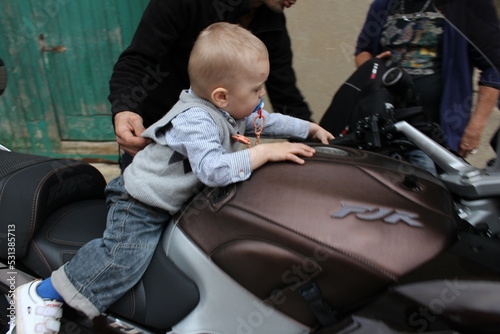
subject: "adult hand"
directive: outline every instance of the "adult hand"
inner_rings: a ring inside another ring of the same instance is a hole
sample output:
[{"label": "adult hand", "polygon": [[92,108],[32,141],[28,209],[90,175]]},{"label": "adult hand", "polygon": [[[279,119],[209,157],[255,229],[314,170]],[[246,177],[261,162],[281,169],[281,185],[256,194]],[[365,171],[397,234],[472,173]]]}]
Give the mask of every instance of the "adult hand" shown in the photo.
[{"label": "adult hand", "polygon": [[151,141],[140,136],[144,131],[143,120],[141,116],[131,111],[123,111],[118,113],[114,117],[116,139],[121,149],[133,156],[145,147]]},{"label": "adult hand", "polygon": [[489,120],[490,115],[496,105],[500,95],[500,91],[495,88],[482,85],[479,85],[478,94],[475,109],[466,127],[459,146],[459,153],[463,158],[479,147],[481,140],[482,134]]},{"label": "adult hand", "polygon": [[[366,62],[374,57],[371,53],[367,51],[364,51],[355,56],[355,64],[357,68],[358,68]],[[383,58],[387,57],[391,55],[391,51],[386,51],[377,55],[376,58]]]},{"label": "adult hand", "polygon": [[376,56],[376,58],[381,58],[379,59],[385,58],[391,55],[391,51],[386,51],[384,52],[383,52]]},{"label": "adult hand", "polygon": [[460,143],[459,150],[459,154],[464,158],[468,156],[471,152],[476,150],[479,146],[481,141],[482,132],[482,128],[472,125],[474,124],[469,124],[465,130]]}]

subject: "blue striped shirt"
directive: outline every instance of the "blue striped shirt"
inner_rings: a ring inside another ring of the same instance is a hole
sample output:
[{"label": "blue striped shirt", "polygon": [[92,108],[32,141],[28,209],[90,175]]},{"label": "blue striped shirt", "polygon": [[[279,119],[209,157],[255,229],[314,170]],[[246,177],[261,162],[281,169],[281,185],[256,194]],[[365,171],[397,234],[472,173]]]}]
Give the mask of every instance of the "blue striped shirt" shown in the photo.
[{"label": "blue striped shirt", "polygon": [[[165,134],[165,139],[170,147],[181,154],[187,156],[193,171],[202,183],[212,187],[221,186],[245,180],[249,178],[251,174],[249,150],[245,149],[230,153],[226,152],[220,142],[218,126],[208,112],[201,108],[197,107],[187,110],[174,118]],[[263,114],[266,118],[263,131],[263,137],[284,138],[295,138],[304,139],[308,137],[310,123],[306,121],[277,113],[269,113],[263,110]],[[245,122],[245,135],[254,135],[254,129],[253,124],[254,114],[246,118],[238,120],[233,119],[227,112],[219,110],[228,120],[230,124],[241,125],[241,122]]]}]

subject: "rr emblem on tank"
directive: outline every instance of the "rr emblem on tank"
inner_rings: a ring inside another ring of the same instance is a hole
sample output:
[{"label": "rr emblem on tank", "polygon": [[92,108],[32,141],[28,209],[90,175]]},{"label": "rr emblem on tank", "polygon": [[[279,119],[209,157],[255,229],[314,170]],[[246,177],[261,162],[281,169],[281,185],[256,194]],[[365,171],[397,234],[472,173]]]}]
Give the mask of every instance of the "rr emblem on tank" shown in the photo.
[{"label": "rr emblem on tank", "polygon": [[399,222],[403,222],[412,227],[424,228],[424,226],[416,220],[420,217],[417,214],[389,208],[373,207],[363,205],[346,203],[342,203],[342,208],[331,215],[334,218],[340,219],[354,213],[358,219],[369,221],[381,220],[386,223],[391,224],[395,224]]}]

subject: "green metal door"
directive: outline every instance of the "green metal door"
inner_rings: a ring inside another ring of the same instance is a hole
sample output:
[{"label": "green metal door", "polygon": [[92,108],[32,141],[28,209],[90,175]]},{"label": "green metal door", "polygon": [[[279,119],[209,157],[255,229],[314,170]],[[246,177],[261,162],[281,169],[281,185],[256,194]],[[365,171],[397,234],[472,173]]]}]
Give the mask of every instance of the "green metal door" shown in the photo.
[{"label": "green metal door", "polygon": [[[47,1],[31,0],[8,0],[0,12],[2,27],[0,34],[0,56],[5,62],[8,72],[8,82],[6,91],[0,98],[0,144],[17,151],[56,156],[93,156],[97,158],[116,160],[117,148],[111,153],[89,152],[88,148],[97,142],[115,141],[110,115],[110,108],[107,97],[109,91],[108,84],[114,63],[121,52],[129,44],[139,20],[149,0],[51,0]],[[75,142],[79,144],[67,145]]]}]

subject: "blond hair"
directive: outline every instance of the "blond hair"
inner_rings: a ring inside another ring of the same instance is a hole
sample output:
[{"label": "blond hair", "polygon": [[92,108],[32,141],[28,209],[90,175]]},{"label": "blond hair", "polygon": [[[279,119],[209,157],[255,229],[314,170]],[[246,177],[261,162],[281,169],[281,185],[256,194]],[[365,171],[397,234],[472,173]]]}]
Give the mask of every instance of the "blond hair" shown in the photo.
[{"label": "blond hair", "polygon": [[202,31],[198,37],[191,52],[188,66],[188,70],[191,86],[194,92],[202,97],[206,97],[214,89],[218,87],[230,88],[235,83],[237,76],[244,75],[250,66],[258,61],[264,60],[268,60],[268,52],[266,46],[259,39],[246,29],[240,26],[224,22],[219,22],[211,25]]}]

